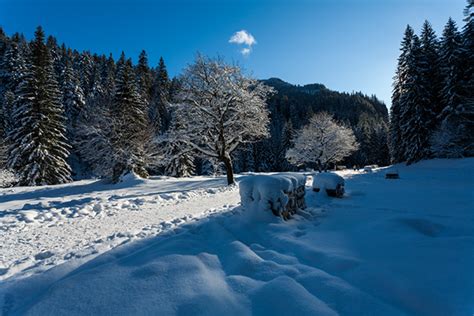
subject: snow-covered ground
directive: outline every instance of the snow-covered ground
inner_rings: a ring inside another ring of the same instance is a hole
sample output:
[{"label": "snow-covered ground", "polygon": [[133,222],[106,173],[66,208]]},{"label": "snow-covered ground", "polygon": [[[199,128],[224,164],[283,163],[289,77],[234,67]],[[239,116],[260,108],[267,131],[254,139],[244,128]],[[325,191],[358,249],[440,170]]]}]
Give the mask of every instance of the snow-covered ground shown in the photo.
[{"label": "snow-covered ground", "polygon": [[237,188],[226,188],[224,179],[200,177],[178,179],[158,177],[148,180],[130,178],[117,185],[106,184],[97,180],[84,180],[65,185],[38,187],[25,187],[0,189],[0,280],[13,276],[24,277],[52,267],[71,259],[95,256],[116,246],[133,240],[150,236],[175,227],[183,222],[196,219],[218,208],[238,203]]},{"label": "snow-covered ground", "polygon": [[[385,168],[366,174],[349,171],[339,172],[346,180],[346,196],[341,199],[328,198],[324,192],[307,191],[308,210],[285,222],[271,215],[258,216],[238,205],[238,189],[224,190],[222,179],[196,178],[185,180],[152,180],[124,183],[120,189],[89,181],[65,186],[5,189],[0,192],[0,208],[4,210],[1,253],[5,271],[0,290],[0,309],[3,315],[22,314],[122,314],[245,315],[250,314],[291,315],[473,315],[474,309],[474,159],[425,161],[409,167],[395,165],[401,176],[396,180],[384,180]],[[74,246],[78,252],[96,246],[96,255],[72,257],[63,264],[57,258],[26,270],[15,266],[15,253],[35,261],[32,245],[37,240],[41,240],[53,256],[37,256],[40,262],[72,252],[68,247]],[[128,243],[99,255],[104,250],[94,244],[106,243],[106,235],[129,232],[128,240],[157,235]],[[83,207],[88,205],[94,210],[100,204],[101,212],[71,210],[72,218],[67,214],[54,220],[43,219],[39,213],[52,208]],[[172,218],[178,218],[182,224],[160,233],[164,221],[174,226]],[[27,216],[20,212],[37,209],[36,215]],[[201,218],[193,221],[183,217],[188,214]],[[141,225],[152,229],[134,231]],[[171,198],[155,198],[167,193]]]}]

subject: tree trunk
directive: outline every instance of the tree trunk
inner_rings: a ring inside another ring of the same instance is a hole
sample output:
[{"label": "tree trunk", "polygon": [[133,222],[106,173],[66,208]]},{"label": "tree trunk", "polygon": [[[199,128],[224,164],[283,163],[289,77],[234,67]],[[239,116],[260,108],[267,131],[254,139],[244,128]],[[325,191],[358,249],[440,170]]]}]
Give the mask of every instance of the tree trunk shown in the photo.
[{"label": "tree trunk", "polygon": [[232,163],[230,156],[226,155],[222,158],[222,160],[225,166],[226,170],[227,179],[228,185],[230,185],[234,183],[234,177]]}]

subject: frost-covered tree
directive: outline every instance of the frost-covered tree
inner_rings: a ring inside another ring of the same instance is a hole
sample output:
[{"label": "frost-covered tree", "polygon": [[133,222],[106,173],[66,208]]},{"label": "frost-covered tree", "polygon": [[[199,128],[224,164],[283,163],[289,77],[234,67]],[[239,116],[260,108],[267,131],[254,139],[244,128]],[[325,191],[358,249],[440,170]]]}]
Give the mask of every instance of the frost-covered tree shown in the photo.
[{"label": "frost-covered tree", "polygon": [[66,161],[69,147],[65,135],[65,120],[63,108],[61,104],[60,95],[54,72],[50,54],[44,42],[44,32],[39,26],[35,33],[35,38],[31,44],[31,54],[27,63],[27,71],[16,91],[17,96],[13,120],[16,124],[11,134],[9,155],[8,160],[9,166],[19,173],[19,185],[36,185],[66,183],[70,181],[70,168]]},{"label": "frost-covered tree", "polygon": [[61,75],[62,95],[62,102],[66,112],[67,120],[68,133],[70,138],[72,138],[72,131],[76,128],[77,124],[77,119],[79,114],[85,105],[85,99],[83,91],[80,85],[80,82],[75,73],[70,60],[66,58],[64,68]]},{"label": "frost-covered tree", "polygon": [[172,126],[172,141],[183,143],[190,146],[200,154],[208,157],[217,159],[225,165],[228,185],[234,183],[233,168],[231,154],[242,144],[254,141],[268,135],[269,114],[266,105],[266,99],[273,90],[257,80],[245,76],[238,66],[228,65],[221,59],[213,59],[199,55],[193,64],[186,69],[181,77],[181,86],[180,103],[175,105],[175,113],[180,124]]},{"label": "frost-covered tree", "polygon": [[468,0],[468,3],[464,11],[465,19],[464,17],[465,24],[462,31],[463,51],[464,80],[465,88],[464,86],[464,91],[469,99],[474,98],[474,0]]},{"label": "frost-covered tree", "polygon": [[149,106],[149,117],[156,135],[168,129],[171,118],[169,114],[168,108],[167,108],[172,96],[170,91],[171,85],[165,63],[163,58],[161,56],[160,58],[151,90],[151,100]]},{"label": "frost-covered tree", "polygon": [[144,101],[144,102],[149,103],[151,98],[151,92],[153,80],[152,73],[150,68],[148,64],[148,58],[144,49],[139,55],[138,62],[137,66],[135,67],[136,77],[136,81],[139,88],[139,92],[141,97]]},{"label": "frost-covered tree", "polygon": [[286,157],[291,163],[299,165],[307,163],[316,163],[320,171],[328,169],[328,164],[332,163],[336,163],[349,156],[358,149],[358,144],[351,128],[347,127],[336,122],[329,113],[321,112],[310,118],[308,125],[304,126],[296,135],[294,141],[294,146],[287,151]]},{"label": "frost-covered tree", "polygon": [[[474,132],[474,104],[473,93],[469,86],[472,79],[468,78],[469,69],[473,66],[468,63],[472,58],[464,46],[462,37],[458,30],[454,21],[450,18],[443,32],[443,37],[441,41],[440,56],[443,84],[442,95],[443,109],[440,115],[440,130],[435,134],[439,137],[444,135],[440,141],[432,140],[433,146],[436,156],[443,156],[445,151],[440,151],[441,144],[445,144],[451,153],[452,157],[454,152],[459,152],[459,157],[474,155],[474,150],[472,144],[472,135]],[[446,145],[446,139],[450,139],[452,143]],[[447,136],[456,135],[456,138]]]},{"label": "frost-covered tree", "polygon": [[128,172],[133,172],[143,177],[147,177],[148,174],[145,168],[145,146],[150,140],[150,132],[147,118],[145,102],[142,99],[136,86],[135,75],[132,65],[131,60],[127,60],[121,65],[117,75],[116,84],[116,89],[112,107],[113,124],[111,141],[114,152],[112,158],[114,161],[113,174],[112,178],[114,182],[118,181],[121,175]]},{"label": "frost-covered tree", "polygon": [[194,161],[194,151],[190,146],[186,149],[180,148],[179,144],[175,144],[169,143],[164,148],[166,152],[164,154],[165,159],[160,160],[166,163],[165,170],[165,174],[174,177],[187,177],[191,176],[195,173],[196,167]]},{"label": "frost-covered tree", "polygon": [[0,101],[5,91],[15,91],[23,76],[25,72],[25,62],[24,57],[19,46],[15,41],[11,41],[7,46],[6,50],[3,56],[0,60]]},{"label": "frost-covered tree", "polygon": [[14,99],[14,95],[11,91],[7,91],[4,95],[3,99],[3,103],[0,107],[0,169],[5,169],[7,161],[8,153],[8,136],[12,128],[12,120],[11,116]]}]

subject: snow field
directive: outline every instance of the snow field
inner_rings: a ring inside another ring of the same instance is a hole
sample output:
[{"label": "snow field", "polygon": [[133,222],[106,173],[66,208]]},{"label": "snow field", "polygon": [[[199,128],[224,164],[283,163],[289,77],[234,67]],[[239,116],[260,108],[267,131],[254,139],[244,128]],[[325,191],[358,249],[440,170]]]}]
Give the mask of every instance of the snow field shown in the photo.
[{"label": "snow field", "polygon": [[[88,314],[245,315],[470,315],[474,309],[474,226],[473,201],[470,189],[473,185],[474,159],[425,161],[411,166],[396,166],[366,174],[346,170],[342,172],[346,182],[346,195],[341,199],[330,198],[323,192],[316,193],[307,188],[306,201],[309,207],[286,222],[268,212],[261,212],[258,221],[249,210],[240,206],[224,205],[208,215],[166,231],[154,237],[127,243],[85,262],[74,260],[26,278],[15,277],[4,280],[0,287],[0,309],[5,316],[20,314],[36,315],[51,314],[83,315]],[[209,198],[223,201],[233,197],[238,201],[238,192],[234,189],[217,193]],[[385,171],[398,168],[401,178],[397,180],[384,180]],[[205,208],[201,201],[196,207]]]},{"label": "snow field", "polygon": [[[193,221],[229,203],[238,203],[236,188],[227,188],[220,179],[198,178],[193,180],[187,179],[180,180],[172,179],[157,179],[136,181],[132,183],[121,183],[116,190],[109,190],[109,185],[94,181],[82,181],[68,185],[31,188],[22,187],[3,190],[0,201],[0,280],[12,277],[23,277],[43,271],[69,260],[97,255],[129,241],[155,235],[180,225],[185,222]],[[216,199],[218,193],[222,194]],[[182,190],[189,186],[188,190]]]}]

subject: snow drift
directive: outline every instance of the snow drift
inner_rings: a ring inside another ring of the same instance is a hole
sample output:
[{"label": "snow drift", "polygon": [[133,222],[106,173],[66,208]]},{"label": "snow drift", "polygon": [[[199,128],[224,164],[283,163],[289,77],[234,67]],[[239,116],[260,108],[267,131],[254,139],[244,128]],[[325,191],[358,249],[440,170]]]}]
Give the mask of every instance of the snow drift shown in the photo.
[{"label": "snow drift", "polygon": [[[349,171],[343,172],[348,188],[345,199],[331,199],[322,194],[306,194],[308,208],[287,221],[269,214],[265,221],[246,221],[247,208],[225,206],[199,221],[183,225],[152,238],[128,243],[82,264],[73,261],[25,279],[10,278],[0,283],[0,311],[6,316],[21,314],[35,315],[54,314],[80,315],[91,314],[220,315],[470,315],[474,310],[474,208],[471,190],[473,186],[474,159],[425,161],[408,167],[402,165],[368,174]],[[396,181],[384,180],[384,172],[397,168],[402,176]],[[239,198],[235,190],[216,194],[224,200],[230,197]]]}]

